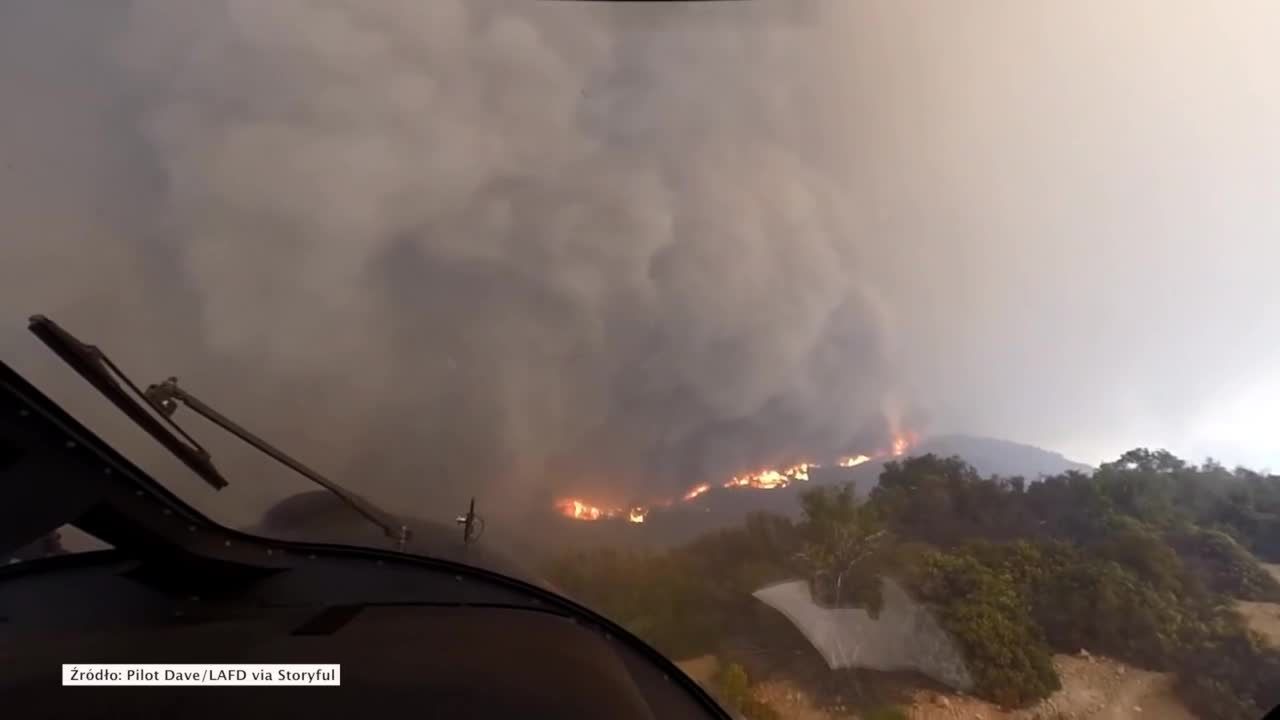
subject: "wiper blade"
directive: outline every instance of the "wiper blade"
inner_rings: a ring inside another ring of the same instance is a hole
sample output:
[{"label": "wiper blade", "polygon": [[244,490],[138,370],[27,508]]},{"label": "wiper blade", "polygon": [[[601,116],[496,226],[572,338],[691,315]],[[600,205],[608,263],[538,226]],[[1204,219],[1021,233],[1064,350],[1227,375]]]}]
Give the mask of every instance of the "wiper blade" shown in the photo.
[{"label": "wiper blade", "polygon": [[[232,421],[177,385],[176,377],[148,387],[144,393],[96,347],[83,343],[48,318],[38,315],[30,319],[29,329],[83,377],[197,474],[217,490],[228,484],[215,467],[208,452],[170,418],[179,402],[263,453],[329,491],[358,513],[377,526],[403,550],[410,534],[407,525],[354,493],[327,479]],[[121,387],[121,381],[143,402],[138,402]],[[156,419],[156,414],[176,432],[172,432]]]},{"label": "wiper blade", "polygon": [[[166,416],[160,415],[172,430],[164,426],[147,408],[151,406],[137,386],[115,366],[99,348],[80,341],[47,317],[36,315],[29,318],[29,330],[132,420],[216,490],[229,484],[213,464],[209,453],[197,442]],[[122,381],[146,406],[133,398],[121,385]]]}]

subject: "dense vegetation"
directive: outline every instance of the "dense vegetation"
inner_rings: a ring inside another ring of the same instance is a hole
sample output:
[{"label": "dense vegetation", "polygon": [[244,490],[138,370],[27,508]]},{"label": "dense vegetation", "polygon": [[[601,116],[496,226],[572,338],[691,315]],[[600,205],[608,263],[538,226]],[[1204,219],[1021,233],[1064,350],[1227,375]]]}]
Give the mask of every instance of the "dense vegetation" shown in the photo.
[{"label": "dense vegetation", "polygon": [[749,592],[771,581],[802,575],[808,578],[819,603],[879,610],[880,577],[892,576],[930,607],[964,652],[979,696],[1013,707],[1033,703],[1059,687],[1050,654],[1085,650],[1155,670],[1176,672],[1181,697],[1200,718],[1255,718],[1280,701],[1280,653],[1249,632],[1231,606],[1232,599],[1280,601],[1280,585],[1254,559],[1280,562],[1280,477],[1224,468],[1211,462],[1193,467],[1166,452],[1134,450],[1090,475],[1074,472],[1038,481],[981,477],[960,459],[925,456],[887,464],[867,502],[858,502],[849,488],[821,488],[802,497],[803,521],[767,516],[753,516],[740,528],[720,532],[668,553],[643,555],[600,552],[565,559],[553,569],[554,580],[677,657],[722,651],[725,637],[760,631],[760,608]]}]

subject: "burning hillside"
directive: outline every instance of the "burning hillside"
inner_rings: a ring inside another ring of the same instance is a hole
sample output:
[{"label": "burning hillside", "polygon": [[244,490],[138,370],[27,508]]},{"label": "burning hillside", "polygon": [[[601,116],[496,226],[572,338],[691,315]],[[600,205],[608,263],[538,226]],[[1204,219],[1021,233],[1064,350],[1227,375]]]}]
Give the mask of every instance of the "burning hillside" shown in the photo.
[{"label": "burning hillside", "polygon": [[[558,513],[571,519],[589,521],[625,519],[633,523],[643,523],[652,508],[673,506],[678,503],[691,503],[715,488],[769,490],[785,488],[796,482],[808,482],[811,470],[822,468],[821,464],[805,461],[782,468],[765,468],[735,475],[719,483],[704,482],[694,486],[680,496],[678,500],[671,498],[663,498],[629,508],[595,505],[581,498],[569,497],[558,500],[554,505]],[[868,454],[857,454],[837,458],[833,464],[841,468],[852,468],[876,459],[902,456],[917,443],[915,433],[905,432],[895,435],[888,449]]]}]

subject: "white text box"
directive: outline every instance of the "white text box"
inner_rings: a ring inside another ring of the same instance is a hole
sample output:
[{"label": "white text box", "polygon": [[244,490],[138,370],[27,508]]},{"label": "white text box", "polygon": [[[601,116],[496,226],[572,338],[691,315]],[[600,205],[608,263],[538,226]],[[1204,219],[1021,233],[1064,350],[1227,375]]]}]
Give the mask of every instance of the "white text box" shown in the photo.
[{"label": "white text box", "polygon": [[228,664],[85,664],[62,664],[62,686],[340,686],[341,671],[339,664],[260,664],[250,663]]}]

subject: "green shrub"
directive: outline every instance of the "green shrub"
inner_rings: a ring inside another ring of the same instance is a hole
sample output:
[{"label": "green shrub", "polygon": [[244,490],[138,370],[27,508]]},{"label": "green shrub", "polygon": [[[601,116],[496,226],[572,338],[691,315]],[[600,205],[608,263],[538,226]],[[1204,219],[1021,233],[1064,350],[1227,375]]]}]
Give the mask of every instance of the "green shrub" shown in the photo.
[{"label": "green shrub", "polygon": [[926,557],[920,567],[911,570],[906,580],[908,586],[918,598],[934,607],[941,625],[958,643],[974,682],[973,694],[1010,707],[1024,706],[1046,697],[1061,686],[1052,665],[1049,650],[1038,627],[1032,622],[1029,611],[1030,603],[1025,592],[1012,575],[982,562],[969,550],[955,553],[934,553]]},{"label": "green shrub", "polygon": [[1170,669],[1179,651],[1179,631],[1188,618],[1175,596],[1159,592],[1116,563],[1103,559],[1081,558],[1046,580],[1039,590],[1034,604],[1036,620],[1053,646],[1061,651],[1072,652],[1082,648],[1152,669],[1163,670]]},{"label": "green shrub", "polygon": [[1192,526],[1168,533],[1168,542],[1184,560],[1188,568],[1203,584],[1214,592],[1241,599],[1259,601],[1280,601],[1280,583],[1265,570],[1250,553],[1225,532],[1197,528]]},{"label": "green shrub", "polygon": [[1280,704],[1280,651],[1268,646],[1246,628],[1238,615],[1226,608],[1217,608],[1214,615],[1197,626],[1197,637],[1179,661],[1177,692],[1188,708],[1199,717],[1211,720],[1251,720]]}]

